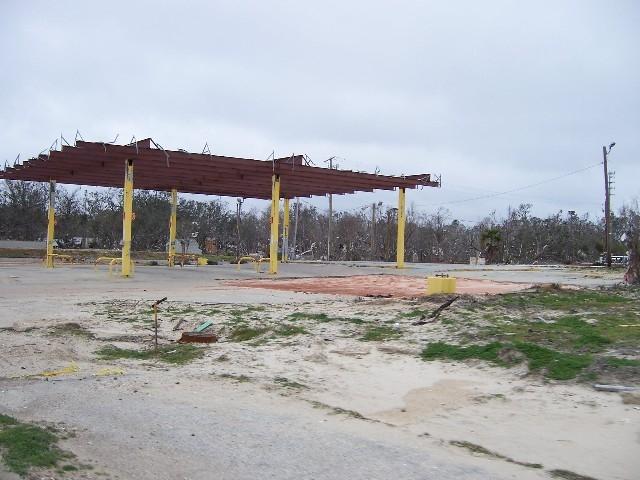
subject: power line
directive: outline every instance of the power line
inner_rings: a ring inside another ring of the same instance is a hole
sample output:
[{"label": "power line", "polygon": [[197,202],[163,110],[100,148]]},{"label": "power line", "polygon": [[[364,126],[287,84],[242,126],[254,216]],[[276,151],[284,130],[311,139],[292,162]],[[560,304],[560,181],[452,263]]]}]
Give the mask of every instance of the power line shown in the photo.
[{"label": "power line", "polygon": [[551,182],[557,180],[580,173],[587,170],[594,168],[603,164],[603,162],[598,162],[598,163],[555,177],[535,183],[512,189],[506,191],[469,198],[461,200],[457,200],[440,203],[436,206],[439,206],[462,203],[484,199],[491,198],[516,192],[531,188]]}]

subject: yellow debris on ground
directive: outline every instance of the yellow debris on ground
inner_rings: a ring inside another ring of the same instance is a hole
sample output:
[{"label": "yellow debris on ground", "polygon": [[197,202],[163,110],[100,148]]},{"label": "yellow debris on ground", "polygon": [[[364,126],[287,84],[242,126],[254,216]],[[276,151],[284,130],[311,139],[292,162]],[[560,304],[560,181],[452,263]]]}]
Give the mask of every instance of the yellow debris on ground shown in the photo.
[{"label": "yellow debris on ground", "polygon": [[107,367],[99,370],[93,375],[98,376],[104,376],[123,375],[125,374],[125,370],[121,368],[117,367]]},{"label": "yellow debris on ground", "polygon": [[79,372],[80,368],[78,366],[75,362],[71,362],[68,366],[61,369],[57,370],[44,371],[40,373],[34,376],[54,377],[58,376],[71,374]]}]

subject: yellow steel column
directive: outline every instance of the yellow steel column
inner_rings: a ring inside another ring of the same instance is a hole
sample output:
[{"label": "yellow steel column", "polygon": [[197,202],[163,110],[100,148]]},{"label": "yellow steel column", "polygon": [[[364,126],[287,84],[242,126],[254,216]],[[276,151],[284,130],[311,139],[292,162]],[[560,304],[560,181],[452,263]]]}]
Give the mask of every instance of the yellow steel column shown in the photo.
[{"label": "yellow steel column", "polygon": [[405,264],[405,224],[406,220],[405,205],[405,188],[399,188],[398,209],[397,239],[397,268],[404,268]]},{"label": "yellow steel column", "polygon": [[46,251],[45,266],[48,268],[54,268],[53,249],[55,229],[55,210],[56,188],[56,181],[49,181],[49,194],[48,217],[47,240]]},{"label": "yellow steel column", "polygon": [[289,199],[285,197],[284,202],[283,210],[283,223],[282,246],[282,262],[288,262],[289,244],[289,227],[290,223],[289,218]]},{"label": "yellow steel column", "polygon": [[277,274],[278,266],[278,248],[279,226],[279,210],[280,188],[280,176],[277,174],[272,174],[272,191],[271,214],[271,224],[270,247],[270,261],[269,274]]},{"label": "yellow steel column", "polygon": [[133,215],[133,160],[127,159],[125,165],[124,199],[123,226],[122,266],[122,276],[127,277],[132,276],[131,253],[132,223]]},{"label": "yellow steel column", "polygon": [[175,264],[175,257],[176,251],[175,244],[176,240],[177,220],[177,190],[172,188],[171,193],[171,206],[170,225],[169,240],[168,261],[169,267],[173,267]]}]

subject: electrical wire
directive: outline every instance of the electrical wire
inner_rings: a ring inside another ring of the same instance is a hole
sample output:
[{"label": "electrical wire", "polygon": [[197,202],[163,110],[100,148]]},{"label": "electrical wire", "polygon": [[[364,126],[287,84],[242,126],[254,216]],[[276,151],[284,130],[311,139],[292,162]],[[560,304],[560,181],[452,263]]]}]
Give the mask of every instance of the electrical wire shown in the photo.
[{"label": "electrical wire", "polygon": [[589,170],[603,164],[603,162],[601,161],[597,163],[562,175],[545,180],[506,191],[464,199],[445,202],[438,204],[437,206],[456,204],[479,200],[484,199],[491,198],[516,192],[531,188],[551,182]]}]

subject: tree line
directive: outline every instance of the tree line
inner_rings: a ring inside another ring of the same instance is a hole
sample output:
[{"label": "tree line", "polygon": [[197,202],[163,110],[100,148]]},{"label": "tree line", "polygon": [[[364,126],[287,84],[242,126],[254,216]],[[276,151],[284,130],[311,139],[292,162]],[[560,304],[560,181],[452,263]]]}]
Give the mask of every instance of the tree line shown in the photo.
[{"label": "tree line", "polygon": [[[405,233],[407,261],[419,262],[467,263],[470,257],[481,256],[489,263],[566,263],[595,262],[603,250],[604,220],[561,211],[543,218],[531,214],[532,206],[524,203],[500,216],[493,212],[476,224],[466,225],[444,208],[430,215],[409,206]],[[269,208],[240,211],[217,199],[199,201],[183,197],[179,199],[177,237],[182,245],[196,244],[201,250],[226,255],[268,254],[270,219]],[[58,186],[56,206],[56,239],[60,247],[77,247],[77,239],[87,239],[89,248],[120,249],[122,227],[122,189],[83,190]],[[396,253],[397,209],[380,203],[356,210],[333,212],[330,259],[335,260],[369,260],[394,261]],[[18,240],[42,240],[46,237],[48,184],[6,180],[0,187],[0,238]],[[132,242],[134,250],[164,251],[167,247],[169,233],[170,197],[167,192],[140,191],[134,193],[135,216]],[[305,258],[324,259],[327,255],[328,212],[304,203],[291,201],[290,252],[294,250],[293,238],[295,234],[295,252]],[[623,207],[614,215],[612,241],[614,255],[624,255],[638,230],[638,204]]]}]

